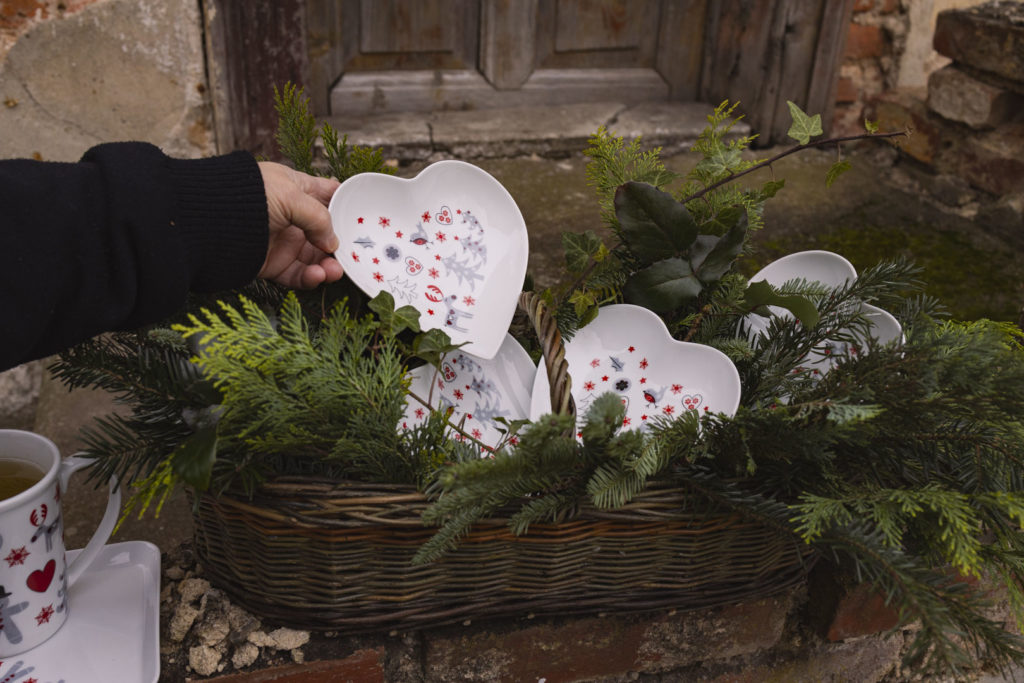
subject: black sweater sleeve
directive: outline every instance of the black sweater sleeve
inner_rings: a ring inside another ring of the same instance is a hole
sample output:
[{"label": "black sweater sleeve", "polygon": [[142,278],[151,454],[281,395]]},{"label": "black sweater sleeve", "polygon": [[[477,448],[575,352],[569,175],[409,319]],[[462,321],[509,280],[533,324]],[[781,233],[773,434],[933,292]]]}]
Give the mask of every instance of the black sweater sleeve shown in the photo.
[{"label": "black sweater sleeve", "polygon": [[134,328],[163,319],[181,309],[188,291],[215,291],[244,285],[255,277],[265,258],[268,240],[267,203],[261,175],[255,160],[245,152],[198,160],[171,159],[147,143],[113,143],[94,147],[77,164],[18,160],[0,161],[0,298],[3,320],[0,324],[0,369],[57,352],[103,331]]}]

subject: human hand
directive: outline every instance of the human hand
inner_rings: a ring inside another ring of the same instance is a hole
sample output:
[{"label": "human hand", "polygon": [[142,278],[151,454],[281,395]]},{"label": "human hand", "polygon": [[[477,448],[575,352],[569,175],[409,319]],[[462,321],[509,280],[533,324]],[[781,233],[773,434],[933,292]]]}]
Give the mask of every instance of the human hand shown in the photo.
[{"label": "human hand", "polygon": [[267,198],[269,218],[269,240],[267,256],[258,277],[273,280],[288,287],[313,288],[324,282],[332,282],[341,278],[343,273],[342,265],[330,255],[338,246],[338,240],[333,231],[330,216],[326,208],[339,183],[333,179],[315,177],[274,162],[259,162]]}]

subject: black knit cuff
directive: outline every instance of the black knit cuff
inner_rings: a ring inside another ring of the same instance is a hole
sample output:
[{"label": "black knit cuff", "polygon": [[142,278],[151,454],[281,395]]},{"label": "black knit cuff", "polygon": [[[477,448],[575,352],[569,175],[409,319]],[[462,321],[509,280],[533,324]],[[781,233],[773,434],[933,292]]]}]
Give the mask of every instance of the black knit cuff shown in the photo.
[{"label": "black knit cuff", "polygon": [[267,200],[261,174],[254,158],[246,152],[236,152],[228,155],[202,159],[168,159],[168,168],[176,194],[175,219],[183,242],[190,273],[190,288],[194,291],[218,291],[243,286],[256,277],[266,258],[269,237]]}]

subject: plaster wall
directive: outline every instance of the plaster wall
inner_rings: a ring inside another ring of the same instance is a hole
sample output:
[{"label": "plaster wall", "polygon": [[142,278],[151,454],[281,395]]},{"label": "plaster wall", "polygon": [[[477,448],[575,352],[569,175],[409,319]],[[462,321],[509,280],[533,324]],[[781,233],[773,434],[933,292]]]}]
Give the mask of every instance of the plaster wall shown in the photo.
[{"label": "plaster wall", "polygon": [[201,23],[198,0],[9,0],[0,4],[0,113],[0,158],[29,157],[46,160],[75,161],[91,146],[108,141],[140,140],[154,143],[176,157],[201,157],[216,152],[205,72]]}]

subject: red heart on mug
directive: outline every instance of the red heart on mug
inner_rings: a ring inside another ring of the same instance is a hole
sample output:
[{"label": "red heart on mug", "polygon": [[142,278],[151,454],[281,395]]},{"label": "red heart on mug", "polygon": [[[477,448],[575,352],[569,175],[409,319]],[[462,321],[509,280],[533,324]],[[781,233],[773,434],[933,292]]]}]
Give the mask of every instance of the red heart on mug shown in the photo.
[{"label": "red heart on mug", "polygon": [[55,573],[56,563],[54,559],[48,561],[43,570],[37,570],[30,573],[26,582],[28,588],[36,592],[46,592],[51,583]]}]

